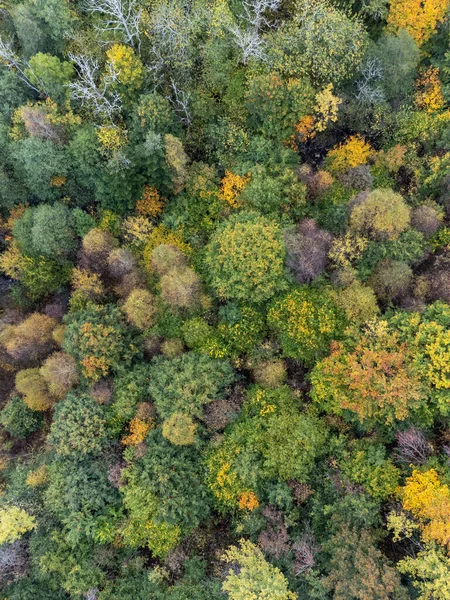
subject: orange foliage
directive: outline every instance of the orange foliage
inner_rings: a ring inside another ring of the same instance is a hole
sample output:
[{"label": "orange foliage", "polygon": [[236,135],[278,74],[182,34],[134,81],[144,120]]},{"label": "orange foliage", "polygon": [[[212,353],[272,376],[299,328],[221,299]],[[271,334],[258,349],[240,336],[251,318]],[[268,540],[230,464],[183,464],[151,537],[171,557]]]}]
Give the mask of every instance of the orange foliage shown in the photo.
[{"label": "orange foliage", "polygon": [[358,135],[355,135],[350,137],[343,143],[336,146],[328,152],[326,161],[328,165],[329,169],[332,174],[339,173],[358,166],[367,164],[368,161],[373,152],[373,151],[370,145],[364,141],[362,137]]},{"label": "orange foliage", "polygon": [[164,199],[160,195],[157,189],[153,186],[145,185],[143,193],[141,198],[137,201],[136,206],[136,210],[141,216],[150,217],[154,218],[158,216],[162,213],[164,206]]},{"label": "orange foliage", "polygon": [[225,202],[234,208],[240,207],[240,203],[238,199],[239,194],[246,186],[249,180],[249,175],[242,177],[227,170],[226,169],[225,175],[221,182],[221,187],[220,196]]},{"label": "orange foliage", "polygon": [[388,28],[393,31],[400,29],[406,29],[420,46],[430,38],[436,30],[437,25],[444,20],[449,4],[449,0],[392,0],[390,4],[390,11],[388,17]]},{"label": "orange foliage", "polygon": [[425,472],[414,470],[412,474],[406,481],[406,485],[399,490],[401,495],[404,509],[411,512],[420,524],[424,541],[430,542],[434,541],[442,545],[447,545],[450,549],[450,490],[448,485],[442,484],[435,469],[431,469]]},{"label": "orange foliage", "polygon": [[127,445],[135,446],[143,442],[148,432],[152,426],[152,420],[148,421],[136,417],[132,419],[129,425],[130,434],[122,439],[122,444]]},{"label": "orange foliage", "polygon": [[256,495],[253,491],[247,491],[240,494],[239,499],[239,507],[242,511],[245,509],[251,511],[258,507],[259,503],[258,499]]}]

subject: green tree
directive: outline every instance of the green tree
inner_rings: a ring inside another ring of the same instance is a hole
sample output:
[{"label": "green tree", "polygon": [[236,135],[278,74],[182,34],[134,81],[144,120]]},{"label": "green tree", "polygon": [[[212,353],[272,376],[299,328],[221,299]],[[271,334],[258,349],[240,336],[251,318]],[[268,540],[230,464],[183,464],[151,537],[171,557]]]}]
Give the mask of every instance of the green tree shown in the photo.
[{"label": "green tree", "polygon": [[257,304],[267,301],[276,293],[286,289],[287,285],[284,269],[285,250],[279,225],[272,221],[255,213],[241,213],[232,217],[217,229],[207,247],[205,258],[205,264],[209,272],[211,285],[220,298],[240,300]]},{"label": "green tree", "polygon": [[39,429],[43,424],[43,419],[40,413],[32,410],[27,406],[21,397],[17,396],[13,396],[0,413],[0,422],[8,433],[14,437],[21,438],[25,438]]},{"label": "green tree", "polygon": [[204,355],[193,352],[187,352],[178,357],[167,359],[160,357],[153,359],[149,374],[148,390],[154,402],[160,416],[165,419],[176,413],[185,413],[193,417],[201,417],[202,409],[206,404],[224,397],[226,388],[232,384],[235,378],[233,369],[227,360],[212,359]]},{"label": "green tree", "polygon": [[108,437],[105,420],[104,409],[99,405],[87,394],[69,392],[66,398],[56,406],[48,442],[55,447],[57,453],[63,456],[77,456],[81,457],[88,454],[98,454],[106,444]]},{"label": "green tree", "polygon": [[269,309],[267,320],[270,328],[274,330],[280,342],[285,356],[299,359],[308,364],[313,364],[317,359],[328,352],[331,341],[340,337],[345,323],[345,318],[327,293],[303,287],[289,293],[280,299],[273,302]]}]

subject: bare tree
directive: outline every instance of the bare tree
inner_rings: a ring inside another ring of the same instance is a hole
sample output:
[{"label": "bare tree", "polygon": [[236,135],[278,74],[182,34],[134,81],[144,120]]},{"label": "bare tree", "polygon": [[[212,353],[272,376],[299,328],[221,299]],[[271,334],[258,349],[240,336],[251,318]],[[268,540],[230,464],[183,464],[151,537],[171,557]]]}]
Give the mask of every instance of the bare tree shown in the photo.
[{"label": "bare tree", "polygon": [[69,59],[73,62],[78,75],[78,79],[68,84],[73,98],[79,100],[83,104],[91,108],[95,114],[110,117],[121,110],[122,105],[119,93],[111,89],[112,84],[118,80],[118,74],[111,65],[106,75],[100,78],[99,75],[100,68],[96,60],[86,56],[69,54]]},{"label": "bare tree", "polygon": [[243,23],[243,27],[236,23],[229,26],[229,31],[234,37],[235,42],[242,52],[242,61],[245,65],[251,57],[259,60],[265,60],[265,54],[264,48],[265,44],[261,34],[263,28],[272,28],[273,25],[266,16],[268,12],[275,12],[280,8],[281,0],[243,0],[243,7],[244,13],[239,17]]},{"label": "bare tree", "polygon": [[[0,63],[3,63],[6,67],[17,75],[19,79],[35,92],[40,95],[42,93],[48,96],[43,83],[34,73],[27,62],[20,58],[15,52],[13,48],[13,44],[11,40],[5,41],[0,36]],[[25,72],[26,69],[33,73],[34,79],[37,83],[32,82]]]},{"label": "bare tree", "polygon": [[307,528],[298,542],[292,545],[292,549],[295,555],[294,568],[294,574],[297,575],[307,572],[315,566],[315,556],[319,550],[319,548],[314,539],[314,537],[309,528]]},{"label": "bare tree", "polygon": [[364,65],[361,70],[361,74],[362,78],[356,83],[357,89],[355,96],[358,102],[363,105],[370,105],[384,100],[384,93],[381,87],[378,85],[382,78],[383,74],[381,63],[378,59],[369,59]]},{"label": "bare tree", "polygon": [[86,0],[85,6],[87,11],[93,14],[98,13],[103,16],[102,24],[97,26],[98,30],[104,32],[110,32],[121,35],[125,43],[130,45],[139,51],[140,45],[140,36],[139,27],[142,15],[142,11],[139,7],[137,0]]},{"label": "bare tree", "polygon": [[187,125],[191,125],[191,121],[189,105],[190,94],[186,92],[179,88],[173,79],[171,81],[172,95],[168,97],[169,101],[171,102],[178,117],[181,122]]},{"label": "bare tree", "polygon": [[432,452],[432,447],[425,437],[421,430],[413,426],[410,427],[410,428],[397,434],[397,447],[394,453],[394,458],[400,463],[420,465],[424,464],[430,456]]}]

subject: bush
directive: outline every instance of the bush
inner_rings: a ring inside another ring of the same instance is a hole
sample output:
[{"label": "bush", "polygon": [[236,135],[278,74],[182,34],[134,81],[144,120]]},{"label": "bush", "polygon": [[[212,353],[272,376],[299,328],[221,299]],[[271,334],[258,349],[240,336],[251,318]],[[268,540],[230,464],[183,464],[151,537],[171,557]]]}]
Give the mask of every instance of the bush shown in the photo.
[{"label": "bush", "polygon": [[435,208],[427,205],[421,205],[413,210],[411,214],[411,226],[423,234],[426,239],[430,238],[434,235],[441,225],[441,220]]},{"label": "bush", "polygon": [[350,215],[350,227],[357,232],[364,233],[375,239],[382,240],[395,240],[404,231],[408,228],[410,220],[410,210],[400,195],[388,189],[377,189],[370,193],[365,200],[354,206]]},{"label": "bush", "polygon": [[254,213],[241,213],[231,217],[228,221],[218,228],[207,247],[205,259],[205,264],[209,272],[211,284],[219,297],[240,300],[257,304],[267,301],[276,293],[281,291],[287,287],[284,270],[285,249],[282,240],[279,225]]},{"label": "bush", "polygon": [[361,284],[358,280],[354,280],[348,287],[338,290],[336,296],[336,303],[345,313],[349,323],[362,324],[378,315],[379,309],[374,291],[371,287]]},{"label": "bush", "polygon": [[13,396],[0,413],[0,422],[8,433],[14,437],[24,439],[36,431],[42,426],[43,422],[41,415],[34,411],[29,409],[20,396]]},{"label": "bush", "polygon": [[56,407],[48,441],[55,447],[57,453],[63,456],[81,457],[85,455],[94,455],[100,453],[106,443],[108,436],[106,429],[103,409],[87,394],[76,394],[70,391],[66,398],[62,401]]},{"label": "bush", "polygon": [[259,364],[254,368],[253,373],[254,378],[257,383],[264,387],[276,388],[282,385],[287,377],[287,373],[285,363],[281,360],[274,360],[270,361],[265,361]]},{"label": "bush", "polygon": [[280,342],[285,356],[298,359],[308,364],[313,364],[319,358],[328,353],[330,344],[333,339],[338,339],[342,332],[345,322],[343,315],[327,294],[316,290],[305,288],[299,288],[273,303],[269,309],[267,320],[270,327],[275,331]]}]

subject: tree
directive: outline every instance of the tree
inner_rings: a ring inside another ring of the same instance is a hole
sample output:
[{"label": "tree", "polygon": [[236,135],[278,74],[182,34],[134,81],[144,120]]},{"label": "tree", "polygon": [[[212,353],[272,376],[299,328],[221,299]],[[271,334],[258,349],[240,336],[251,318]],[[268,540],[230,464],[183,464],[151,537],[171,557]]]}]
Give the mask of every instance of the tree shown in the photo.
[{"label": "tree", "polygon": [[240,569],[237,573],[231,568],[222,585],[222,590],[228,594],[230,599],[235,600],[295,600],[296,594],[288,590],[288,582],[280,570],[266,561],[263,554],[259,548],[249,540],[241,539],[238,546],[230,546],[222,558],[226,563],[237,563]]},{"label": "tree", "polygon": [[173,413],[169,418],[164,421],[162,428],[162,435],[173,444],[179,446],[190,445],[194,443],[195,439],[196,425],[193,420],[189,415],[182,413]]},{"label": "tree", "polygon": [[105,422],[104,410],[87,394],[70,392],[56,407],[49,437],[49,443],[55,447],[57,453],[63,456],[72,456],[79,457],[98,454],[103,448],[108,438]]},{"label": "tree", "polygon": [[98,30],[107,34],[111,34],[114,40],[117,34],[121,35],[125,44],[129,44],[138,50],[141,42],[140,37],[139,27],[142,15],[142,11],[139,7],[139,3],[134,0],[89,0],[86,7],[88,11],[93,14],[100,14],[102,18],[101,24],[97,26]]},{"label": "tree", "polygon": [[389,565],[381,552],[376,547],[370,533],[364,530],[358,531],[348,526],[345,526],[331,538],[328,544],[330,555],[330,573],[324,580],[325,589],[337,600],[387,600],[394,597],[405,600],[409,597],[401,585],[399,576],[395,569]]},{"label": "tree", "polygon": [[450,560],[443,549],[430,544],[423,550],[417,553],[415,557],[407,557],[398,562],[397,568],[401,573],[409,575],[413,577],[413,585],[419,592],[418,600],[446,600],[450,593]]},{"label": "tree", "polygon": [[188,352],[178,357],[167,359],[158,357],[153,360],[149,375],[149,384],[148,389],[160,416],[165,419],[176,413],[185,413],[192,417],[200,417],[203,406],[224,396],[225,389],[235,380],[234,371],[227,360],[217,360],[192,352]]},{"label": "tree", "polygon": [[356,334],[355,338],[333,344],[331,355],[317,363],[311,375],[312,397],[325,412],[347,416],[350,419],[357,419],[360,423],[369,427],[376,423],[391,425],[396,421],[401,421],[411,417],[423,407],[424,390],[419,374],[406,345],[400,341],[398,334],[388,329],[386,322],[380,321],[368,327],[366,333]]},{"label": "tree", "polygon": [[354,231],[368,234],[371,237],[378,240],[395,240],[404,231],[408,228],[410,220],[410,209],[400,195],[388,189],[377,189],[370,193],[362,202],[358,203],[354,206],[350,215],[350,226]]},{"label": "tree", "polygon": [[345,321],[342,313],[336,306],[327,293],[303,287],[289,293],[280,299],[273,302],[269,309],[267,320],[269,325],[276,333],[280,341],[285,356],[298,359],[308,364],[314,363],[316,359],[328,352],[331,341],[340,337]]},{"label": "tree", "polygon": [[66,319],[67,327],[63,346],[64,350],[75,357],[80,364],[83,376],[90,382],[95,382],[106,376],[112,371],[120,370],[130,365],[133,358],[139,354],[139,340],[133,336],[133,331],[127,326],[123,314],[118,307],[110,305],[99,306],[91,304],[85,308],[68,315]]},{"label": "tree", "polygon": [[434,0],[425,0],[423,3],[418,0],[395,0],[390,3],[390,8],[388,18],[388,28],[393,31],[400,29],[406,29],[416,41],[418,45],[422,45],[435,33],[437,25],[444,20],[448,6],[448,1],[441,2]]},{"label": "tree", "polygon": [[63,352],[56,352],[46,359],[40,369],[40,373],[46,382],[50,393],[54,397],[59,399],[63,398],[70,389],[78,383],[79,379],[77,365],[75,359],[70,355]]},{"label": "tree", "polygon": [[39,429],[43,425],[43,420],[39,414],[28,407],[20,396],[13,396],[0,413],[0,422],[7,432],[15,438],[24,439]]},{"label": "tree", "polygon": [[200,297],[200,284],[199,277],[193,269],[187,267],[183,269],[174,269],[163,275],[160,281],[161,291],[161,296],[168,305],[175,308],[188,309],[194,308],[199,305]]},{"label": "tree", "polygon": [[142,330],[149,328],[155,323],[155,314],[156,310],[154,297],[151,293],[144,289],[135,289],[128,296],[123,306],[123,309],[129,321],[137,327]]},{"label": "tree", "polygon": [[413,470],[411,476],[407,478],[404,486],[399,490],[403,507],[406,511],[410,511],[418,522],[422,533],[422,537],[425,542],[436,542],[441,545],[450,547],[450,489],[448,485],[441,483],[440,479],[436,470],[432,468],[426,471]]},{"label": "tree", "polygon": [[70,62],[62,61],[56,56],[39,52],[31,57],[25,70],[25,74],[33,85],[45,92],[57,102],[63,103],[67,96],[67,85],[74,73],[73,65]]},{"label": "tree", "polygon": [[11,325],[2,332],[1,343],[12,358],[20,364],[35,364],[47,356],[55,346],[52,334],[57,324],[56,320],[46,315],[37,313],[33,313],[23,321],[17,325]]},{"label": "tree", "polygon": [[52,204],[42,204],[35,208],[30,208],[26,210],[23,216],[14,223],[13,234],[23,252],[32,256],[42,255],[50,258],[70,256],[74,251],[76,243],[76,236],[72,212],[66,205],[59,203]]},{"label": "tree", "polygon": [[0,544],[11,543],[19,539],[26,533],[36,528],[36,519],[25,511],[17,506],[6,506],[0,509]]},{"label": "tree", "polygon": [[43,411],[47,410],[53,406],[55,399],[50,394],[46,382],[37,368],[36,368],[22,370],[17,373],[15,382],[17,391],[24,396],[24,401],[28,408],[34,411]]},{"label": "tree", "polygon": [[289,267],[298,283],[309,283],[322,273],[327,265],[328,255],[332,239],[331,234],[319,228],[313,219],[305,219],[297,225],[297,231],[285,234],[285,241],[287,253],[287,266]]},{"label": "tree", "polygon": [[271,221],[254,213],[241,213],[231,217],[228,221],[218,228],[208,245],[205,258],[205,263],[209,273],[211,285],[218,295],[223,298],[241,300],[257,304],[267,301],[277,292],[287,288],[283,264],[285,256],[285,250],[281,237],[281,233],[278,225]]}]

